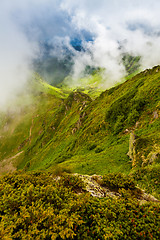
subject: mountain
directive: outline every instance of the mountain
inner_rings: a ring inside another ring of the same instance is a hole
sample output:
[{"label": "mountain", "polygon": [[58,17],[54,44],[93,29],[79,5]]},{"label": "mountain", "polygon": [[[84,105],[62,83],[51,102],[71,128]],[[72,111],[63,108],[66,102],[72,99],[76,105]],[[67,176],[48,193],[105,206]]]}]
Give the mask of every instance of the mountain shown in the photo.
[{"label": "mountain", "polygon": [[23,92],[13,101],[8,105],[6,110],[0,113],[0,239],[45,239],[49,240],[70,239],[159,239],[160,193],[160,120],[160,65],[152,69],[148,69],[134,76],[129,75],[126,81],[109,89],[100,92],[96,85],[101,81],[101,69],[96,69],[89,78],[80,79],[81,88],[69,89],[64,82],[59,87],[54,87],[45,82],[39,74],[35,73],[33,77],[26,85]]},{"label": "mountain", "polygon": [[[54,87],[48,84],[37,74],[32,79],[25,94],[18,98],[13,110],[13,106],[9,107],[7,113],[1,113],[0,146],[0,174],[17,169],[22,169],[26,171],[37,170],[53,169],[57,166],[64,168],[68,168],[74,172],[85,174],[104,174],[112,172],[121,172],[127,174],[131,173],[143,188],[144,187],[150,192],[158,196],[160,184],[158,174],[160,166],[160,123],[159,119],[160,111],[160,67],[158,66],[152,69],[148,69],[140,73],[121,84],[103,92],[94,100],[87,94],[78,90],[70,91]],[[146,179],[151,179],[149,187],[146,183]],[[24,104],[21,105],[22,99]],[[16,105],[18,105],[16,112]]]},{"label": "mountain", "polygon": [[[64,44],[60,44],[60,46],[57,46],[53,44],[46,42],[44,42],[40,44],[41,48],[41,55],[34,61],[33,66],[34,70],[40,74],[48,83],[54,86],[57,86],[57,84],[63,83],[64,79],[70,75],[71,75],[74,63],[74,61],[75,53],[84,52],[86,51],[83,46],[82,41],[75,38],[70,41],[70,47],[69,47]],[[132,74],[134,75],[139,72],[140,66],[140,57],[138,56],[134,56],[127,54],[119,42],[119,46],[122,52],[122,62],[126,70],[126,74],[127,76]],[[88,77],[90,74],[94,74],[95,71],[100,69],[99,68],[95,69],[94,67],[87,65],[83,73],[84,77]],[[92,39],[88,38],[86,41],[92,42]]]}]

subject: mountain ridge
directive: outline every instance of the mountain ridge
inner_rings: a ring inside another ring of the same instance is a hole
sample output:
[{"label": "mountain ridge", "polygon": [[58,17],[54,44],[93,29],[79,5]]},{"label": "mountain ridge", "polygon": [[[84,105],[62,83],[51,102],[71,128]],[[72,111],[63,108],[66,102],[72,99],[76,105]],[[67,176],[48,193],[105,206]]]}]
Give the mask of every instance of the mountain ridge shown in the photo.
[{"label": "mountain ridge", "polygon": [[[0,149],[2,163],[4,159],[9,159],[21,152],[13,162],[13,167],[17,169],[24,169],[25,171],[36,170],[53,169],[58,165],[64,168],[69,167],[72,171],[84,174],[105,174],[111,172],[123,172],[127,174],[143,166],[150,167],[149,164],[151,157],[153,161],[153,165],[159,166],[159,123],[160,105],[159,101],[160,73],[160,67],[159,66],[146,70],[121,84],[116,86],[101,93],[94,101],[85,92],[75,91],[65,91],[51,86],[43,81],[39,75],[36,75],[30,93],[32,100],[26,108],[22,108],[22,112],[18,115],[10,113],[1,117],[2,125],[0,132],[0,137],[1,144]],[[136,145],[134,150],[134,159],[130,159],[127,155],[129,148],[130,133],[135,131],[136,139]]]}]

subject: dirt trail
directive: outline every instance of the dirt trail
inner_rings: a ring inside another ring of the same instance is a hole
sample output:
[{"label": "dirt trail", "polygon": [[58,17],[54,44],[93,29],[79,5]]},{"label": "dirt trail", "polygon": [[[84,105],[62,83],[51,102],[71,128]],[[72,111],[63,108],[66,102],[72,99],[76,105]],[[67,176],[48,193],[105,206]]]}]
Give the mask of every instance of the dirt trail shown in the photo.
[{"label": "dirt trail", "polygon": [[32,118],[32,122],[29,133],[29,142],[31,145],[31,141],[32,131],[34,120],[34,118]]},{"label": "dirt trail", "polygon": [[3,159],[0,163],[0,175],[1,177],[4,173],[11,172],[12,172],[16,170],[16,167],[14,165],[12,160],[16,159],[17,157],[21,155],[24,151],[22,151],[13,156],[7,159]]},{"label": "dirt trail", "polygon": [[29,143],[31,144],[32,131],[34,124],[34,119],[39,117],[39,115],[34,116],[32,117],[32,121],[29,131]]}]

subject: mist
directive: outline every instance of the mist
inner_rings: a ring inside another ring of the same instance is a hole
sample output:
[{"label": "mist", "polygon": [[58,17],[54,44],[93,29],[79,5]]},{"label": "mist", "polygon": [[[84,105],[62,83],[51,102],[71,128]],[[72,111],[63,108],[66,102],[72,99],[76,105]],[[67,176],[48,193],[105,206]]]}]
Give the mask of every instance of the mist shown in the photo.
[{"label": "mist", "polygon": [[[128,53],[134,56],[141,56],[141,70],[160,64],[160,20],[159,16],[160,4],[159,0],[137,0],[133,1],[121,0],[122,1],[114,0],[102,1],[94,0],[82,0],[79,2],[72,0],[26,0],[22,1],[18,0],[11,1],[7,0],[1,0],[0,5],[1,12],[0,19],[1,23],[0,30],[0,107],[5,106],[6,102],[13,99],[17,93],[24,89],[27,82],[34,70],[34,62],[45,59],[57,59],[61,61],[68,59],[68,53],[73,63],[69,65],[71,69],[66,73],[71,75],[73,80],[78,84],[78,80],[84,73],[86,66],[96,67],[100,67],[104,69],[105,88],[110,87],[122,79],[125,74],[125,69],[122,60],[122,53]],[[75,48],[71,42],[75,39],[80,40],[82,50],[80,51]],[[53,60],[53,75],[53,80],[57,84],[58,73],[54,67],[55,64]],[[50,47],[46,53],[42,46],[47,43]],[[47,81],[50,76],[44,73]],[[47,67],[44,63],[44,72]],[[52,69],[52,60],[50,63]]]},{"label": "mist", "polygon": [[5,105],[8,100],[13,100],[16,94],[23,89],[25,84],[31,75],[32,69],[32,61],[36,54],[38,47],[36,43],[28,40],[26,36],[23,32],[13,20],[11,10],[8,6],[7,2],[2,1],[0,4],[1,11],[0,20],[1,24],[0,27],[0,34],[1,32],[0,39],[0,108],[2,109]]},{"label": "mist", "polygon": [[123,53],[127,53],[133,56],[141,56],[140,69],[150,68],[156,65],[160,64],[160,58],[159,54],[160,50],[160,22],[159,15],[160,3],[157,1],[144,0],[138,1],[139,0],[131,1],[124,0],[118,1],[119,0],[109,1],[88,1],[82,0],[78,5],[75,1],[67,0],[62,3],[62,7],[72,15],[72,22],[79,31],[82,29],[89,32],[93,37],[93,42],[84,42],[84,47],[86,51],[83,53],[75,56],[75,64],[73,70],[73,76],[77,80],[81,72],[83,72],[87,64],[95,67],[99,66],[106,69],[104,77],[106,80],[104,87],[109,87],[121,80],[126,73],[122,60]]}]

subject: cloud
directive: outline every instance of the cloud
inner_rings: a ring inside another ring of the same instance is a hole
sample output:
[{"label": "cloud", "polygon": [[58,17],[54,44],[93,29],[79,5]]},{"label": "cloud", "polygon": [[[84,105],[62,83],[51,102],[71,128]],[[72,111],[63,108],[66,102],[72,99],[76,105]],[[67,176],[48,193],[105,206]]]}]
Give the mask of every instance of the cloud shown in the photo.
[{"label": "cloud", "polygon": [[[72,24],[79,30],[84,29],[92,34],[94,38],[94,40],[91,45],[86,47],[89,51],[78,56],[74,66],[75,76],[82,70],[82,66],[89,63],[94,66],[98,65],[105,68],[110,80],[111,84],[121,78],[125,72],[121,60],[122,53],[118,43],[125,43],[123,46],[123,50],[133,55],[137,55],[141,56],[141,64],[142,69],[151,67],[160,63],[160,59],[159,55],[160,49],[160,21],[159,17],[160,3],[158,0],[153,1],[149,0],[145,1],[141,0],[130,1],[124,0],[120,1],[116,0],[112,1],[83,0],[78,3],[72,0],[65,0],[61,3],[61,7],[69,13],[72,17]],[[79,63],[79,70],[78,67],[78,61]]]},{"label": "cloud", "polygon": [[1,24],[0,25],[0,31],[1,35],[0,40],[0,108],[3,108],[8,99],[13,99],[17,92],[19,92],[23,87],[30,75],[31,65],[32,59],[34,58],[37,51],[37,45],[33,42],[29,42],[25,35],[13,20],[12,17],[11,10],[8,6],[7,2],[2,1],[0,4],[1,11],[0,20]]},{"label": "cloud", "polygon": [[[12,1],[8,0],[1,0],[0,5],[1,12],[0,19],[1,22],[0,29],[1,36],[0,41],[0,102],[1,107],[8,99],[13,97],[14,93],[22,89],[32,71],[32,63],[35,58],[39,56],[39,43],[48,42],[54,47],[49,54],[52,56],[57,56],[61,59],[66,56],[66,48],[72,53],[74,62],[73,69],[73,76],[75,80],[81,75],[87,65],[105,68],[107,78],[106,87],[110,86],[124,75],[124,68],[121,61],[122,51],[118,44],[123,44],[123,50],[131,54],[141,56],[141,60],[142,68],[148,68],[154,65],[160,64],[160,20],[159,16],[160,4],[160,0],[136,0],[132,1],[124,0],[83,0],[79,1],[71,0],[16,0]],[[70,41],[76,38],[81,40],[84,51],[78,52],[71,46]]]}]

